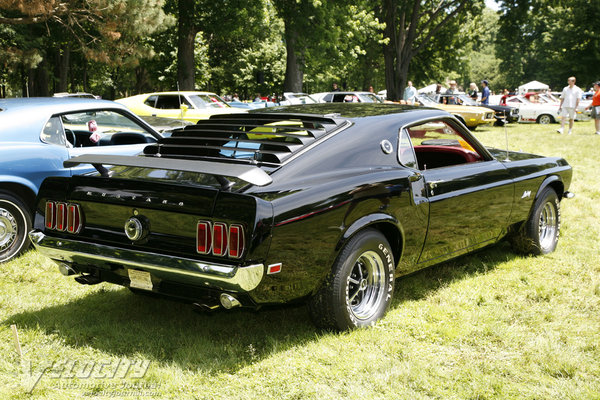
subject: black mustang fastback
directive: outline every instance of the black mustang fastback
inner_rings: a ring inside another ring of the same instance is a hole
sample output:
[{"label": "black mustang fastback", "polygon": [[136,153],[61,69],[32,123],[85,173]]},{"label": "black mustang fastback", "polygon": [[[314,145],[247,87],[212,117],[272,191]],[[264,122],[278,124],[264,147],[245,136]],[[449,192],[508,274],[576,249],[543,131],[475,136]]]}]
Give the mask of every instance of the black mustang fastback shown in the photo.
[{"label": "black mustang fastback", "polygon": [[39,192],[34,230],[29,235],[36,248],[57,262],[61,272],[84,284],[111,282],[139,291],[149,291],[183,299],[204,308],[254,307],[307,299],[314,322],[320,327],[343,330],[372,324],[384,315],[393,295],[395,278],[480,248],[508,236],[517,251],[543,255],[556,249],[560,225],[559,201],[567,196],[573,170],[564,159],[484,148],[461,123],[444,111],[388,104],[334,104],[278,107],[245,114],[218,115],[178,131],[145,148],[143,156],[84,155],[65,161],[65,165],[94,164],[99,174],[46,179]]}]

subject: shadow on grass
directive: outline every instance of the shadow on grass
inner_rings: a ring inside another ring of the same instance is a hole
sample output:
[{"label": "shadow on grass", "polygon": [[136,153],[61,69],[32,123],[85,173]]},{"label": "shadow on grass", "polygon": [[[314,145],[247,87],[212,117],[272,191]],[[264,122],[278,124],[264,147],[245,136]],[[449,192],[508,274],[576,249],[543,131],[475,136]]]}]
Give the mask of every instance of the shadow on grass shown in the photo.
[{"label": "shadow on grass", "polygon": [[[5,325],[16,324],[22,328],[41,330],[46,334],[60,340],[67,346],[75,348],[93,348],[118,357],[143,357],[153,361],[178,364],[183,369],[197,370],[207,373],[227,372],[231,373],[271,355],[318,339],[320,335],[311,323],[306,306],[289,306],[263,309],[257,312],[242,309],[205,314],[195,312],[189,304],[158,298],[136,295],[127,290],[107,290],[102,287],[97,291],[68,303],[13,315],[1,323]],[[440,287],[454,281],[474,274],[483,273],[516,256],[502,243],[474,254],[435,266],[398,280],[396,293],[392,307],[399,307],[403,302],[423,298]]]},{"label": "shadow on grass", "polygon": [[485,248],[478,251],[416,272],[410,275],[399,278],[396,282],[396,287],[393,302],[391,308],[397,307],[406,301],[418,300],[427,296],[431,292],[435,292],[441,287],[445,286],[454,281],[460,280],[470,276],[487,273],[489,271],[495,269],[498,265],[520,256],[512,252],[510,245],[504,240],[499,243]]}]

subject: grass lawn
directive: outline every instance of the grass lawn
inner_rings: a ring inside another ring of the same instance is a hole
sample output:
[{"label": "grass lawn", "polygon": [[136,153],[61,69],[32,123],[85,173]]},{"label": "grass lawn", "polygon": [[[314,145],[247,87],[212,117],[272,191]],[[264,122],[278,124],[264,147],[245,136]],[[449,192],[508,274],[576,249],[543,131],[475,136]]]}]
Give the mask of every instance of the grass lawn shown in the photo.
[{"label": "grass lawn", "polygon": [[[305,307],[286,307],[255,312],[238,310],[210,315],[197,314],[186,304],[136,295],[121,287],[105,284],[86,287],[60,275],[55,265],[33,251],[19,259],[0,266],[0,399],[146,398],[151,399],[338,399],[342,398],[399,399],[600,399],[600,182],[600,136],[593,135],[593,122],[578,122],[572,136],[556,134],[557,125],[511,125],[506,128],[510,149],[565,157],[575,169],[571,190],[577,197],[562,202],[562,231],[557,251],[544,257],[523,257],[512,252],[506,242],[398,280],[393,304],[387,316],[375,327],[339,334],[317,332],[311,323]],[[475,135],[488,146],[505,147],[504,127],[480,127]],[[23,357],[16,354],[11,327],[17,326]]]}]

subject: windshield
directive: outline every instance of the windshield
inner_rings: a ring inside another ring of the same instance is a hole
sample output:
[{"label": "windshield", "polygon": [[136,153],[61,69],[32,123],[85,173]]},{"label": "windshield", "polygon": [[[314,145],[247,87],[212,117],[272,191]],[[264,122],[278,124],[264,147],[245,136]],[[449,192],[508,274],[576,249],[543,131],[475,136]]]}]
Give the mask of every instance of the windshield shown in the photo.
[{"label": "windshield", "polygon": [[420,94],[416,96],[418,97],[417,98],[420,103],[426,106],[432,106],[434,107],[438,105],[438,103],[426,95],[424,94]]},{"label": "windshield", "polygon": [[189,100],[193,103],[194,107],[198,109],[213,108],[226,108],[230,107],[225,101],[218,96],[214,94],[195,94],[193,95],[189,95]]},{"label": "windshield", "polygon": [[358,95],[361,101],[361,102],[372,103],[380,103],[384,102],[375,95],[371,93],[362,93]]},{"label": "windshield", "polygon": [[285,93],[286,100],[290,101],[291,104],[315,104],[318,102],[317,101],[313,99],[310,95],[297,93],[299,94]]},{"label": "windshield", "polygon": [[465,94],[462,94],[457,97],[460,99],[460,104],[463,105],[473,106],[477,106],[477,104],[472,98]]}]

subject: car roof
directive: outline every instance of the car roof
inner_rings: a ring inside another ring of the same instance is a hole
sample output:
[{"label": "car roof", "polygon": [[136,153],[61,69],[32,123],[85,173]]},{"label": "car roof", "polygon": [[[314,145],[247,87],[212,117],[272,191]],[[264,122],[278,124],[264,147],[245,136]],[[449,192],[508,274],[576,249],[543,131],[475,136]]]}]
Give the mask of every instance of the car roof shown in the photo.
[{"label": "car roof", "polygon": [[273,113],[294,114],[292,113],[326,116],[334,116],[338,118],[352,119],[371,118],[381,118],[387,116],[397,119],[405,120],[409,123],[417,119],[448,115],[445,111],[436,108],[390,103],[318,103],[316,104],[292,105],[287,106],[258,109],[249,111],[249,113]]},{"label": "car roof", "polygon": [[[170,137],[161,139],[157,144],[147,146],[144,150],[144,154],[153,156],[157,155],[166,158],[205,159],[224,161],[223,156],[216,154],[213,149],[234,148],[247,155],[235,162],[259,164],[269,168],[277,168],[303,153],[305,149],[339,131],[348,129],[349,137],[363,137],[364,133],[376,129],[377,135],[368,135],[371,140],[376,140],[378,136],[387,137],[393,131],[396,136],[399,129],[406,125],[423,122],[430,119],[452,117],[448,113],[438,109],[395,104],[367,103],[319,103],[306,105],[294,105],[253,110],[243,114],[218,114],[176,132]],[[270,140],[267,146],[262,146],[269,137],[232,137],[231,132],[254,132],[252,131],[284,136],[295,140]],[[221,142],[223,137],[227,137],[229,145],[225,147]],[[226,162],[233,161],[225,157]],[[259,144],[258,148],[251,146]]]},{"label": "car roof", "polygon": [[376,93],[365,91],[331,91],[329,92],[324,92],[322,93],[329,94],[367,94],[371,94],[376,96]]},{"label": "car roof", "polygon": [[141,95],[175,95],[179,94],[188,95],[215,95],[217,94],[213,92],[199,91],[164,91],[160,92],[157,92],[145,93]]},{"label": "car roof", "polygon": [[[6,140],[12,136],[17,135],[21,138],[31,135],[37,137],[41,131],[44,125],[52,115],[59,114],[82,111],[99,110],[106,110],[111,109],[124,111],[133,118],[137,118],[123,105],[112,101],[96,99],[72,97],[33,97],[31,98],[10,98],[0,99],[0,131],[4,132],[3,138]],[[12,135],[8,134],[12,131]]]},{"label": "car roof", "polygon": [[73,97],[35,97],[31,98],[12,98],[0,99],[0,106],[1,112],[17,113],[22,112],[31,113],[31,108],[35,107],[37,111],[48,115],[72,111],[90,109],[97,109],[112,108],[125,109],[124,105],[107,100]]}]

